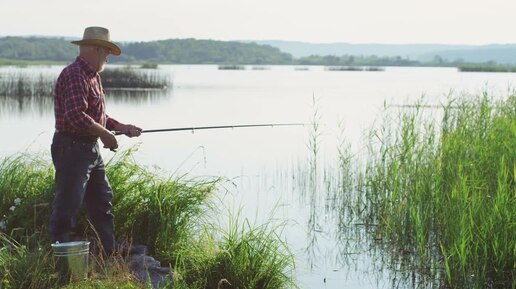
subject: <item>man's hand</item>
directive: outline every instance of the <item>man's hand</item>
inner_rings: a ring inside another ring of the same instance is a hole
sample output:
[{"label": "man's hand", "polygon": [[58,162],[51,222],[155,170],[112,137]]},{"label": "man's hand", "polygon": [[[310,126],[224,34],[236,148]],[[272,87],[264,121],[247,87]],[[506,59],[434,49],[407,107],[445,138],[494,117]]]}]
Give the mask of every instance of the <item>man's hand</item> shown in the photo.
[{"label": "man's hand", "polygon": [[100,138],[103,144],[104,144],[104,148],[107,148],[111,150],[114,150],[118,148],[118,144],[117,140],[114,135],[110,132],[106,130],[104,130],[103,133],[100,134]]},{"label": "man's hand", "polygon": [[122,131],[126,132],[126,135],[130,137],[137,137],[141,135],[142,129],[131,124],[126,124],[128,125],[123,125],[123,127]]},{"label": "man's hand", "polygon": [[88,129],[88,133],[99,137],[104,145],[104,148],[107,148],[114,151],[118,147],[118,143],[114,135],[103,127],[97,123],[95,123]]}]

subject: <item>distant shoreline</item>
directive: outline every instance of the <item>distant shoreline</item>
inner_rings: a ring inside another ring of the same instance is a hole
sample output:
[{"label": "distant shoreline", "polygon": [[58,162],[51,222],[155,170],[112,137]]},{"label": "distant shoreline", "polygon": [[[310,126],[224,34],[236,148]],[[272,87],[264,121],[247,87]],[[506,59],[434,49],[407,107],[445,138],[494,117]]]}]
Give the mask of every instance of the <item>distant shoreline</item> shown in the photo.
[{"label": "distant shoreline", "polygon": [[[409,65],[339,65],[330,65],[314,63],[308,64],[303,64],[297,63],[295,64],[264,64],[265,70],[269,69],[268,65],[275,65],[294,66],[304,69],[295,69],[298,70],[309,70],[308,67],[313,66],[324,66],[326,71],[383,71],[385,67],[430,67],[457,68],[459,72],[482,72],[505,73],[516,73],[516,65],[503,65],[488,63],[449,64],[443,65],[437,65],[434,63],[412,63]],[[0,67],[5,66],[13,66],[23,68],[31,66],[43,66],[60,65],[64,66],[70,63],[69,61],[21,60],[13,59],[0,59]],[[221,70],[246,70],[245,65],[252,66],[249,70],[262,70],[258,68],[261,65],[251,64],[233,64],[229,65],[225,64],[205,63],[160,63],[154,65],[218,65]],[[127,63],[119,62],[115,65],[140,66],[145,64],[142,62],[137,62]]]}]

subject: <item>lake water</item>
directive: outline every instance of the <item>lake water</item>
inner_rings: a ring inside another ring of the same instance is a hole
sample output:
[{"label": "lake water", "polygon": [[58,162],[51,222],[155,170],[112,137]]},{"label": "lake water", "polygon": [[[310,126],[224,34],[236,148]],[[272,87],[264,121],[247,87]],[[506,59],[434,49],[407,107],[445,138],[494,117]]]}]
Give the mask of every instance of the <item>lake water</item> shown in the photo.
[{"label": "lake water", "polygon": [[[385,107],[411,104],[423,98],[424,103],[433,105],[442,103],[450,93],[457,95],[463,93],[478,94],[487,89],[492,94],[504,96],[513,86],[516,74],[494,73],[460,73],[454,68],[387,68],[381,72],[325,71],[323,67],[314,67],[300,71],[291,66],[270,66],[263,70],[218,70],[216,66],[159,65],[159,71],[170,75],[173,85],[167,91],[150,93],[140,92],[128,97],[107,93],[108,114],[121,121],[135,124],[145,129],[204,126],[273,123],[310,123],[316,120],[320,125],[317,141],[321,144],[316,158],[321,167],[332,167],[337,158],[337,144],[343,138],[352,145],[352,150],[358,154],[363,150],[370,127],[380,119]],[[220,188],[220,195],[226,207],[234,211],[241,207],[243,216],[258,224],[271,218],[288,222],[282,235],[296,257],[296,278],[301,288],[411,288],[415,286],[398,269],[386,267],[387,256],[373,246],[363,233],[356,230],[349,234],[342,230],[338,211],[332,210],[326,195],[299,185],[309,169],[311,155],[309,143],[312,127],[308,125],[304,127],[244,128],[145,134],[138,138],[118,137],[121,149],[139,146],[134,155],[136,161],[148,166],[158,166],[167,174],[196,176],[224,176],[229,180]],[[0,110],[0,129],[3,141],[0,150],[0,157],[23,151],[48,151],[54,129],[53,106],[52,99],[20,99],[1,97]],[[14,72],[57,75],[63,67],[0,68],[0,75]],[[108,160],[114,154],[106,149],[104,156]]]}]

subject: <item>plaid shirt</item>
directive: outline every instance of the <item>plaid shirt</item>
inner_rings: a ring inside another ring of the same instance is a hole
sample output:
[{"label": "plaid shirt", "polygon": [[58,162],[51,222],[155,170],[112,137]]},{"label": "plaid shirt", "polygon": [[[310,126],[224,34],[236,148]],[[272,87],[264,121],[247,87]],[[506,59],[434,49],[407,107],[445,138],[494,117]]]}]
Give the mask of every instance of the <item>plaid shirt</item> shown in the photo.
[{"label": "plaid shirt", "polygon": [[89,134],[86,132],[95,122],[109,130],[113,130],[119,122],[105,114],[105,104],[104,91],[102,87],[99,74],[81,57],[77,57],[75,62],[64,68],[57,80],[54,93],[55,127],[57,131],[62,132],[83,135]]}]

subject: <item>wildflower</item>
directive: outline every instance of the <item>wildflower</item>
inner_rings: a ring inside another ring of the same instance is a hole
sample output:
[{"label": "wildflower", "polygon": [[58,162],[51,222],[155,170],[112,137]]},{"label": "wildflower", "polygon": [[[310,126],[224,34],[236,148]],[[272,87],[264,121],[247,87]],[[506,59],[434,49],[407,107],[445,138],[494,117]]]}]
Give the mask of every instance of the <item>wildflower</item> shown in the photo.
[{"label": "wildflower", "polygon": [[22,198],[16,198],[14,201],[15,206],[21,205],[20,204],[22,200],[20,199]]},{"label": "wildflower", "polygon": [[14,210],[17,208],[14,206],[12,206],[8,209],[14,212]]}]

